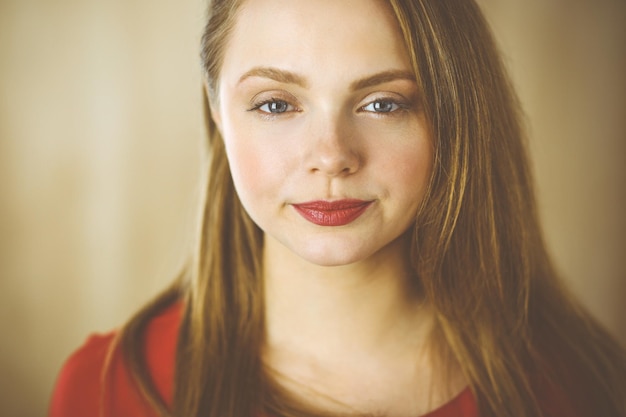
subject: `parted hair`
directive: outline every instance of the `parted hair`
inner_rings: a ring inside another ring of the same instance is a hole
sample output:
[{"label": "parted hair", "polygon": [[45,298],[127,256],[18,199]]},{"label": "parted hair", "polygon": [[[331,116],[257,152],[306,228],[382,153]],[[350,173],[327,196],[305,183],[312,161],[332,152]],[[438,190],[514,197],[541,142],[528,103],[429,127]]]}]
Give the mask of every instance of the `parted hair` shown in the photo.
[{"label": "parted hair", "polygon": [[[440,352],[442,369],[446,360],[458,363],[475,397],[482,417],[542,417],[541,396],[545,389],[568,401],[582,416],[625,417],[626,355],[622,347],[594,320],[564,288],[546,252],[537,213],[520,108],[486,21],[474,0],[383,0],[393,12],[413,67],[434,146],[433,171],[424,201],[409,233],[411,245],[410,257],[417,286],[436,313],[431,340],[433,351]],[[247,417],[258,415],[277,417],[311,417],[329,414],[303,404],[280,386],[260,358],[265,332],[261,257],[264,236],[244,210],[234,189],[222,140],[209,111],[217,99],[217,88],[224,52],[242,0],[212,0],[209,5],[208,19],[202,39],[201,56],[205,79],[205,113],[207,128],[207,164],[205,193],[196,247],[186,267],[172,285],[130,320],[120,334],[120,348],[139,391],[162,416],[193,417]],[[149,320],[174,302],[182,303],[184,311],[178,340],[173,405],[169,408],[157,393],[143,358],[142,334]]]}]

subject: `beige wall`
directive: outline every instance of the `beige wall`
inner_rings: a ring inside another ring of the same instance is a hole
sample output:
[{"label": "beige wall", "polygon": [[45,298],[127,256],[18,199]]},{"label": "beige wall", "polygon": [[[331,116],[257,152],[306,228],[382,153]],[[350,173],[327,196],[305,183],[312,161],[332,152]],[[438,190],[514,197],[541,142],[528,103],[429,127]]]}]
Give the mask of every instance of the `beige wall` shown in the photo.
[{"label": "beige wall", "polygon": [[626,253],[626,21],[626,3],[622,0],[538,0],[524,1],[502,0],[481,0],[496,32],[526,111],[531,133],[531,149],[534,160],[541,209],[548,243],[558,267],[573,289],[602,321],[626,344],[626,264],[624,260]]},{"label": "beige wall", "polygon": [[[44,414],[53,379],[64,358],[91,332],[106,330],[118,325],[171,278],[188,245],[188,235],[193,226],[202,134],[197,47],[204,6],[202,0],[179,1],[117,0],[0,0],[0,333],[0,415],[30,417]],[[626,341],[625,268],[624,264],[626,120],[625,3],[620,0],[482,0],[503,47],[529,116],[541,204],[549,245],[563,274],[592,310],[622,341]]]},{"label": "beige wall", "polygon": [[0,416],[33,416],[44,415],[53,381],[63,359],[92,331],[104,331],[120,324],[141,304],[171,279],[182,255],[187,232],[194,220],[193,197],[197,182],[202,132],[198,54],[199,35],[204,9],[202,0],[181,1],[117,0],[0,0],[0,334]]}]

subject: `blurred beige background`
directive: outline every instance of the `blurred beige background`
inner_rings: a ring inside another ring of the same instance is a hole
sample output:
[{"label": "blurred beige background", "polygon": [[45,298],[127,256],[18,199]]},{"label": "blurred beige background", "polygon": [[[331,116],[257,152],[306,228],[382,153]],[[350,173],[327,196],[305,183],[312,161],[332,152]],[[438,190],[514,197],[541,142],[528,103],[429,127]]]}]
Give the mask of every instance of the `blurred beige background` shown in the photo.
[{"label": "blurred beige background", "polygon": [[[117,326],[172,278],[189,246],[194,222],[202,136],[198,45],[204,10],[203,0],[106,0],[0,0],[0,335],[0,416],[26,417],[44,415],[56,373],[67,355],[91,332],[107,330]],[[563,275],[592,311],[622,340],[626,343],[625,189],[626,123],[626,2],[619,0],[482,0],[528,113],[542,214],[550,248]]]}]

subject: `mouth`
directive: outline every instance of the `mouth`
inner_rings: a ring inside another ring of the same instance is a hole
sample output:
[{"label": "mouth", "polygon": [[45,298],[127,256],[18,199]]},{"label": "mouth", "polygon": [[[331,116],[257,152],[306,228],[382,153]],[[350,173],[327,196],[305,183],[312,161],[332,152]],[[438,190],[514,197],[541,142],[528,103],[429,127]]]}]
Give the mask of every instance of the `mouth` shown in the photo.
[{"label": "mouth", "polygon": [[296,211],[306,220],[314,224],[321,226],[340,226],[348,224],[354,221],[364,213],[373,201],[353,199],[343,199],[345,200],[329,201],[320,200],[296,204],[292,204]]}]

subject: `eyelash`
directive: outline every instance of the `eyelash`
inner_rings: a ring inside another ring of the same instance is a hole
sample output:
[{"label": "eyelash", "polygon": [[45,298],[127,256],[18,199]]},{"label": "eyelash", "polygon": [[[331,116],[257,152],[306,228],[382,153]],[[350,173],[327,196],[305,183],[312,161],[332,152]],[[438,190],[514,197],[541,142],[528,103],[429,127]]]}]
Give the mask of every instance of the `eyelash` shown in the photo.
[{"label": "eyelash", "polygon": [[[410,109],[410,105],[394,98],[382,97],[384,98],[377,98],[358,108],[358,112],[367,112],[379,117],[385,117],[396,116],[400,113]],[[298,112],[301,110],[287,101],[273,97],[254,104],[252,108],[248,109],[248,111],[254,111],[259,113],[263,116],[269,118],[273,118],[293,112]],[[368,107],[376,103],[390,104],[396,107],[392,110],[388,111],[380,111],[364,110]],[[264,105],[282,103],[287,107],[287,110],[279,112],[274,112],[262,110],[261,109]],[[289,107],[293,108],[290,111]]]},{"label": "eyelash", "polygon": [[[359,108],[359,111],[369,112],[379,117],[384,117],[395,116],[399,113],[410,109],[410,105],[408,103],[389,97],[382,97],[371,101],[365,105]],[[388,111],[379,111],[365,110],[366,108],[377,103],[388,104],[396,107],[392,110]]]},{"label": "eyelash", "polygon": [[[254,104],[252,108],[248,109],[248,111],[255,111],[260,113],[264,116],[270,117],[274,117],[293,111],[301,111],[297,107],[292,105],[287,101],[273,97]],[[275,103],[284,103],[288,107],[292,107],[294,110],[286,110],[282,112],[275,112],[277,113],[261,110],[261,106],[262,107],[269,104],[273,104]]]}]

